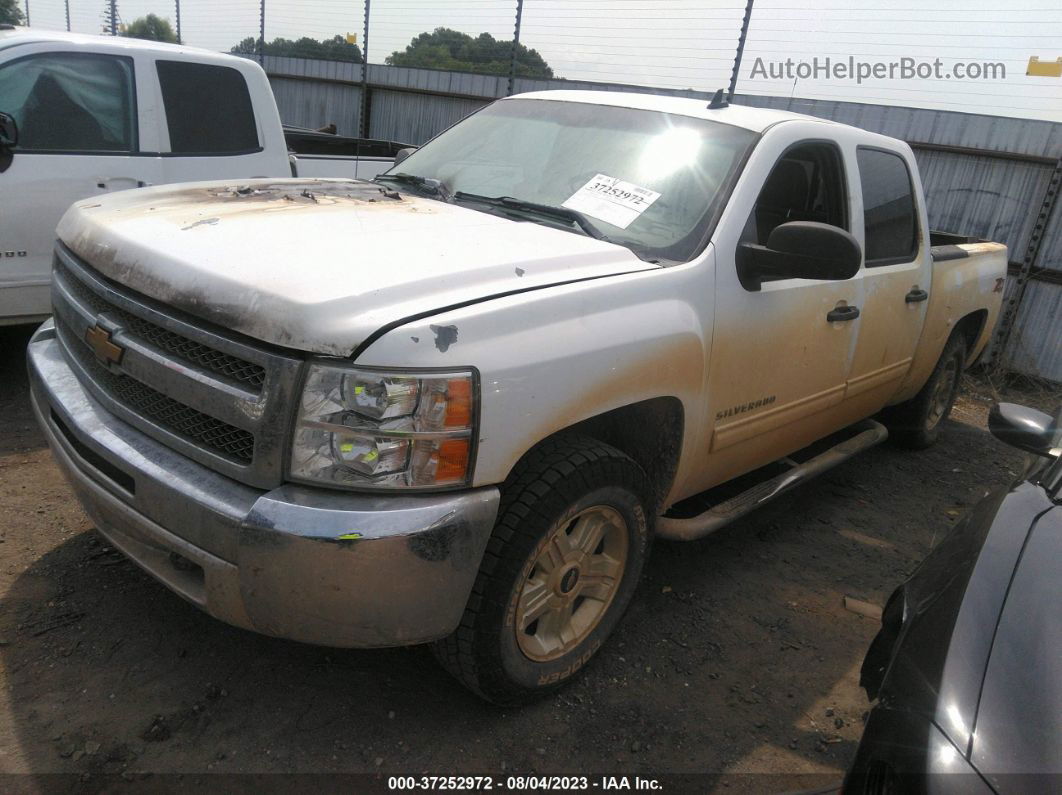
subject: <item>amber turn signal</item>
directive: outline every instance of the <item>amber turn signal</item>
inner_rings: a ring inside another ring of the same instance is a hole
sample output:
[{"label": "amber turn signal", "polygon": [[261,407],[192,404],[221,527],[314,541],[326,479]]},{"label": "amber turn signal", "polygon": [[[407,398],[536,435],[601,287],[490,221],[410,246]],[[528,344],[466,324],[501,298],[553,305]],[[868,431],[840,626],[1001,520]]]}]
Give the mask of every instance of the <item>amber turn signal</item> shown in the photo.
[{"label": "amber turn signal", "polygon": [[442,442],[438,449],[435,476],[435,482],[440,485],[465,481],[469,463],[470,442],[466,437],[461,439],[449,439]]}]

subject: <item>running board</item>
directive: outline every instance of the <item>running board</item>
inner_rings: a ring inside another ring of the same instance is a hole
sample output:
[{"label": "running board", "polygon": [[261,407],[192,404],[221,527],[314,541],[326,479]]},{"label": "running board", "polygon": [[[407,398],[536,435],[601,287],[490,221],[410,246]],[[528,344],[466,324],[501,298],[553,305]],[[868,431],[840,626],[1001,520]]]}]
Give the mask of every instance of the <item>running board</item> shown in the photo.
[{"label": "running board", "polygon": [[656,533],[660,537],[672,540],[694,540],[707,536],[802,483],[829,470],[850,458],[884,441],[888,435],[886,428],[878,422],[868,419],[849,427],[853,435],[803,463],[795,463],[789,458],[781,460],[792,469],[767,480],[763,481],[693,517],[688,518],[658,517],[656,521]]}]

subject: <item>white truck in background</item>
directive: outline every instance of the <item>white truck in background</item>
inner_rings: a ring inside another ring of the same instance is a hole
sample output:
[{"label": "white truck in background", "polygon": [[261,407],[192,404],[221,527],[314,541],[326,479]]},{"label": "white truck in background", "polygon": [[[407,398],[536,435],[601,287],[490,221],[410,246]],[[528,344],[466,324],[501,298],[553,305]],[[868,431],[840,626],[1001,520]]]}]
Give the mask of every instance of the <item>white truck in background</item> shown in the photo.
[{"label": "white truck in background", "polygon": [[203,179],[279,177],[373,177],[390,166],[400,145],[340,137],[282,127],[273,93],[263,69],[251,60],[194,48],[139,40],[0,26],[0,225],[0,325],[40,321],[50,313],[49,288],[56,224],[73,201],[120,190]]},{"label": "white truck in background", "polygon": [[698,539],[887,436],[917,448],[934,442],[950,409],[962,370],[982,352],[999,312],[1007,263],[1004,245],[929,233],[924,196],[911,148],[900,140],[797,114],[635,93],[556,91],[502,99],[447,130],[372,182],[345,180],[217,182],[145,189],[76,203],[58,226],[52,318],[27,346],[34,410],[59,464],[100,533],[160,581],[217,618],[267,634],[326,645],[362,647],[434,642],[439,659],[466,685],[494,702],[521,701],[563,684],[586,665],[618,622],[639,581],[652,538]]}]

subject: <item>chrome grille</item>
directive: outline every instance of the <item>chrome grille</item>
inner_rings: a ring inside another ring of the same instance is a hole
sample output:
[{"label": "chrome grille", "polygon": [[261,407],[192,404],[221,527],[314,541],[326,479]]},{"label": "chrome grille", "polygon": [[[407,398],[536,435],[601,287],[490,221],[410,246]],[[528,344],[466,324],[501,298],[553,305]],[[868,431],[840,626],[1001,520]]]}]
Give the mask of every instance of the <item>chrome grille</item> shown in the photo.
[{"label": "chrome grille", "polygon": [[58,325],[66,347],[79,361],[95,382],[126,407],[171,432],[190,440],[242,464],[250,464],[254,457],[254,436],[247,431],[240,429],[181,403],[128,376],[114,373],[98,363],[84,345],[70,339],[70,330],[61,320]]},{"label": "chrome grille", "polygon": [[72,276],[62,264],[56,264],[56,272],[67,278],[66,282],[77,298],[90,307],[97,314],[108,313],[120,324],[134,332],[145,342],[164,352],[178,356],[190,365],[202,368],[260,391],[265,381],[265,368],[217,350],[159,326],[111,304],[88,288],[84,283]]},{"label": "chrome grille", "polygon": [[[137,429],[194,460],[250,486],[270,489],[283,483],[283,454],[290,431],[291,411],[303,357],[269,347],[231,332],[219,331],[191,316],[106,279],[61,244],[57,245],[52,294],[57,334],[76,376],[104,407]],[[101,333],[121,354],[116,357],[85,339],[89,329],[95,342]]]}]

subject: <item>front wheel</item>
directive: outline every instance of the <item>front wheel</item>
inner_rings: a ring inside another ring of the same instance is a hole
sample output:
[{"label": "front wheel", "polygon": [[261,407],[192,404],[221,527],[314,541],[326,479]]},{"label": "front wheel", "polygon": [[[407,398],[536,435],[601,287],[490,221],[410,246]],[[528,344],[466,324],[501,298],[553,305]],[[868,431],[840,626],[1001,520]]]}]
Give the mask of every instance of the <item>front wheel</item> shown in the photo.
[{"label": "front wheel", "polygon": [[581,671],[616,626],[636,589],[648,551],[650,539],[644,473],[634,461],[620,451],[590,438],[570,437],[549,441],[527,456],[503,487],[501,511],[458,631],[435,645],[435,654],[445,667],[468,687],[491,702],[507,704],[530,700],[560,687]]},{"label": "front wheel", "polygon": [[956,333],[949,339],[933,372],[921,391],[910,400],[885,409],[883,419],[894,440],[903,446],[913,449],[923,449],[935,443],[939,437],[944,420],[948,417],[957,394],[966,356],[965,341],[961,334]]}]

